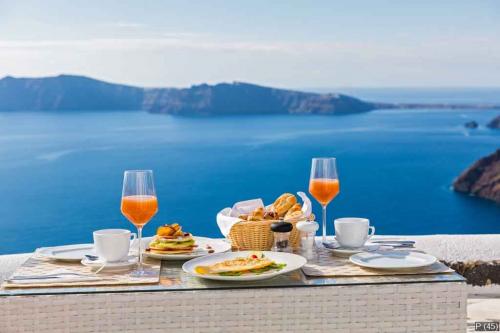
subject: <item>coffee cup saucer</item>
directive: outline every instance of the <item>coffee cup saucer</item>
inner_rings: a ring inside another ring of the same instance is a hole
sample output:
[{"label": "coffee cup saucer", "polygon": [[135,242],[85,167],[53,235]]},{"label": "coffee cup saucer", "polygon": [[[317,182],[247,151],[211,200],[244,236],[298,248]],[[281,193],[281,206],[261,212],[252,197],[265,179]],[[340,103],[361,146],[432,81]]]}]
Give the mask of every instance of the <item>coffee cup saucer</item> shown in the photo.
[{"label": "coffee cup saucer", "polygon": [[332,253],[333,255],[341,257],[350,257],[351,255],[363,252],[372,252],[378,250],[381,245],[373,243],[367,241],[364,246],[357,248],[342,247],[337,241],[331,241],[333,242],[323,243],[324,248]]},{"label": "coffee cup saucer", "polygon": [[113,262],[106,262],[100,258],[96,259],[97,260],[92,260],[87,257],[81,260],[81,264],[85,266],[90,267],[93,269],[100,269],[104,265],[103,271],[109,272],[110,271],[120,271],[132,268],[137,264],[138,261],[137,256],[128,255],[125,259],[119,261]]}]

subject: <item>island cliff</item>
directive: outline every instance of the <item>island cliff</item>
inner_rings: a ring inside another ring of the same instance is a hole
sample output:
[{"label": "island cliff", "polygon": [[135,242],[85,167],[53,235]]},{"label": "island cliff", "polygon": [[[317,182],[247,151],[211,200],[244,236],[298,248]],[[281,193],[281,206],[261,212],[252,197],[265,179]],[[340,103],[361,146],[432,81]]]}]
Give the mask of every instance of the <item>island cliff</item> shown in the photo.
[{"label": "island cliff", "polygon": [[319,94],[271,88],[245,83],[236,82],[232,84],[223,83],[211,86],[206,84],[199,85],[184,89],[146,89],[143,105],[143,109],[157,113],[164,113],[180,115],[223,115],[246,114],[344,114],[364,112],[376,109],[376,104],[362,101],[352,97],[336,94]]},{"label": "island cliff", "polygon": [[124,85],[113,84],[81,76],[61,75],[56,77],[36,78],[15,78],[8,76],[0,80],[0,111],[15,111],[19,110],[32,111],[87,110],[140,110],[143,98],[143,89]]},{"label": "island cliff", "polygon": [[377,105],[344,95],[334,94],[319,94],[272,88],[245,83],[223,83],[215,85],[202,84],[183,89],[171,88],[161,88],[149,89],[109,83],[81,76],[61,75],[56,77],[38,78],[20,78],[6,77],[0,80],[0,111],[13,111],[22,110],[26,111],[113,110],[145,110],[151,112],[178,115],[227,115],[250,114],[344,114],[364,112],[376,109]]},{"label": "island cliff", "polygon": [[490,121],[486,126],[492,129],[500,129],[500,115]]},{"label": "island cliff", "polygon": [[500,204],[500,148],[497,151],[490,155],[482,158],[476,162],[462,173],[455,181],[453,185],[454,190],[476,196],[481,198],[488,199]]},{"label": "island cliff", "polygon": [[16,78],[8,76],[0,80],[0,111],[68,111],[77,110],[94,111],[117,110],[144,110],[150,112],[177,115],[201,115],[205,116],[220,115],[269,114],[307,114],[340,115],[364,112],[379,109],[446,108],[456,108],[499,109],[500,105],[482,104],[471,105],[461,104],[416,104],[372,103],[342,94],[322,94],[266,87],[242,82],[224,83],[213,85],[203,84],[185,88],[144,88],[105,82],[82,76],[60,75],[55,77],[35,78]]}]

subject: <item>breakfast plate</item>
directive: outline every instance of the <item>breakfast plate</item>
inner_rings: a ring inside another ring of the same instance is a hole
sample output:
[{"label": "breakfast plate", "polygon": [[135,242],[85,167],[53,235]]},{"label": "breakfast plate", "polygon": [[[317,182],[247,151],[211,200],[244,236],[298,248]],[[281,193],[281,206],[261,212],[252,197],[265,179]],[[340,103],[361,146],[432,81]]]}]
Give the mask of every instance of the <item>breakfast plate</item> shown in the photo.
[{"label": "breakfast plate", "polygon": [[[215,239],[203,237],[193,236],[195,243],[197,246],[192,252],[188,253],[169,254],[161,253],[154,253],[147,250],[143,251],[144,256],[157,259],[166,260],[187,260],[207,255],[213,253],[222,253],[231,250],[231,245],[227,242],[222,239]],[[143,248],[146,249],[154,237],[143,238]]]},{"label": "breakfast plate", "polygon": [[377,269],[393,270],[406,269],[412,269],[424,267],[434,264],[437,260],[437,258],[431,255],[423,253],[411,251],[402,251],[386,251],[364,252],[352,255],[349,260],[355,264],[363,267]]},{"label": "breakfast plate", "polygon": [[94,254],[94,244],[72,244],[74,245],[69,245],[50,247],[39,248],[36,253],[48,259],[63,261],[72,262],[80,262],[86,255],[90,254]]},{"label": "breakfast plate", "polygon": [[299,269],[307,262],[304,257],[294,254],[283,252],[261,251],[263,252],[245,251],[229,252],[208,255],[193,259],[183,264],[182,269],[190,275],[205,279],[227,281],[252,281],[268,279],[279,275],[288,273]]}]

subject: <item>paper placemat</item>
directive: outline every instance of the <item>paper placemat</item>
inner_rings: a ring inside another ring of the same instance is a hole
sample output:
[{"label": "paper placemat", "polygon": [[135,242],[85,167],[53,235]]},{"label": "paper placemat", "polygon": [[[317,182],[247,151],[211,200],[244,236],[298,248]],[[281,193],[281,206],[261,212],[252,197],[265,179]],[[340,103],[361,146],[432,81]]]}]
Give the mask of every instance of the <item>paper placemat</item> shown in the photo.
[{"label": "paper placemat", "polygon": [[335,257],[331,252],[323,249],[318,249],[319,256],[317,260],[312,260],[302,267],[302,269],[305,275],[313,277],[322,277],[326,276],[331,277],[367,276],[380,276],[403,275],[413,275],[430,274],[451,273],[455,271],[440,262],[437,262],[430,266],[419,269],[393,271],[387,270],[380,270],[364,268],[351,263],[348,258]]},{"label": "paper placemat", "polygon": [[24,288],[47,287],[76,287],[99,286],[122,285],[154,284],[159,282],[161,261],[146,261],[149,267],[157,271],[157,275],[152,277],[142,277],[138,278],[129,276],[130,271],[112,272],[101,272],[97,274],[93,273],[90,267],[84,266],[79,263],[72,263],[50,260],[36,253],[20,266],[16,270],[12,275],[28,276],[33,275],[42,275],[58,269],[63,269],[75,273],[89,275],[100,279],[89,281],[79,281],[69,282],[59,281],[43,283],[38,281],[31,283],[25,281],[22,283],[17,283],[6,281],[2,284],[2,288]]}]

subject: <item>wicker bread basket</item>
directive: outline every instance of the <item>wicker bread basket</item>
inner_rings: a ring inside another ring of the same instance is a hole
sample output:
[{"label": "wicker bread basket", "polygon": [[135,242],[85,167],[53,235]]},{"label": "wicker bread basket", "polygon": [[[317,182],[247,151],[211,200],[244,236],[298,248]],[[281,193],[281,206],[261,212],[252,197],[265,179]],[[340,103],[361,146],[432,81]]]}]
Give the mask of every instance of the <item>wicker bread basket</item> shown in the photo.
[{"label": "wicker bread basket", "polygon": [[[231,242],[232,248],[238,250],[257,250],[261,251],[270,250],[273,244],[273,233],[270,228],[272,223],[280,221],[274,220],[264,220],[262,221],[241,221],[233,225],[229,233],[228,238]],[[298,221],[286,221],[292,223],[293,228],[290,234],[290,239],[289,239],[291,247],[296,248],[300,246],[300,236],[298,231],[295,226]]]}]

